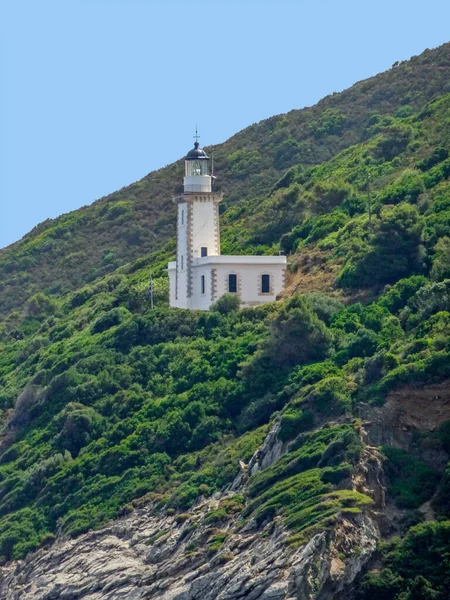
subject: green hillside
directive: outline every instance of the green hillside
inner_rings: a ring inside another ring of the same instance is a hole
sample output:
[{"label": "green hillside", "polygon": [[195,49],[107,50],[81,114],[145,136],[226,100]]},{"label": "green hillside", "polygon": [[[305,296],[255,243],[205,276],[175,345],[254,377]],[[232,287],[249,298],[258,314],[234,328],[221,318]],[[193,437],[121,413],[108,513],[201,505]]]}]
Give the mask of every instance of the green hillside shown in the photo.
[{"label": "green hillside", "polygon": [[[249,127],[215,148],[216,175],[225,194],[224,209],[250,201],[255,205],[256,198],[267,193],[271,186],[293,165],[312,166],[328,161],[344,149],[372,137],[375,130],[384,123],[375,117],[407,117],[421,110],[434,98],[450,91],[450,43],[398,65],[386,72],[358,83],[342,93],[330,95],[315,106],[271,118]],[[167,255],[173,254],[174,212],[171,197],[174,187],[182,181],[182,161],[151,173],[142,180],[88,206],[39,225],[19,242],[0,252],[0,314],[23,306],[23,302],[39,290],[55,296],[74,289],[81,285],[95,280],[123,265],[151,252],[167,247]]]},{"label": "green hillside", "polygon": [[[239,460],[247,462],[265,437],[269,424],[280,418],[279,439],[296,441],[278,461],[250,478],[247,496],[235,500],[243,519],[255,518],[261,524],[279,515],[291,532],[289,543],[298,544],[331,525],[338,513],[359,514],[372,500],[344,487],[362,454],[360,407],[381,406],[389,393],[408,386],[418,389],[450,379],[450,154],[450,48],[449,43],[304,110],[267,120],[238,134],[217,149],[218,174],[226,196],[223,223],[223,252],[271,253],[281,248],[289,254],[288,287],[285,300],[257,308],[237,310],[226,296],[208,314],[167,308],[167,278],[162,269],[174,248],[170,189],[180,178],[180,164],[172,165],[97,203],[39,227],[1,254],[3,319],[0,325],[0,404],[3,429],[0,439],[0,557],[19,558],[63,532],[75,536],[154,499],[164,510],[187,511],[198,498],[225,487],[239,472]],[[368,573],[359,592],[362,599],[447,598],[449,572],[432,566],[435,553],[450,553],[449,472],[425,462],[423,449],[432,447],[449,458],[450,422],[443,422],[435,433],[419,435],[414,456],[386,446],[386,473],[391,473],[390,502],[407,512],[398,539],[379,551],[383,569]],[[436,521],[422,524],[417,508],[431,499]],[[150,269],[155,275],[155,310],[151,311],[146,288]],[[430,554],[425,571],[418,566],[422,544]],[[139,227],[143,228],[132,243],[125,237]]]}]

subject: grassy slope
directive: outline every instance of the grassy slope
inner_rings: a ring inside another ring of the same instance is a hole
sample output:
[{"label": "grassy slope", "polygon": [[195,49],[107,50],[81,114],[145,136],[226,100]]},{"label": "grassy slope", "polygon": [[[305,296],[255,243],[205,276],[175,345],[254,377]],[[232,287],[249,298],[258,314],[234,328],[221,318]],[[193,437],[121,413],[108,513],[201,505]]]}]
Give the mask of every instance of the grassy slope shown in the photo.
[{"label": "grassy slope", "polygon": [[[450,64],[450,43],[403,63],[391,70],[361,82],[340,94],[333,94],[312,107],[271,118],[247,128],[215,148],[217,173],[225,195],[224,209],[266,194],[269,189],[291,165],[300,163],[305,166],[327,162],[340,151],[361,141],[366,137],[371,114],[392,115],[416,112],[434,97],[448,91]],[[174,219],[171,198],[174,184],[181,181],[182,165],[181,161],[152,173],[141,180],[84,208],[40,224],[20,241],[0,252],[0,312],[4,313],[21,306],[26,299],[39,290],[57,294],[74,289],[150,252],[160,249],[167,243],[167,256],[173,252]]]},{"label": "grassy slope", "polygon": [[[410,106],[389,104],[390,117],[359,116],[365,130],[338,135],[313,134],[318,146],[330,154],[314,159],[322,165],[307,168],[299,154],[283,179],[275,171],[253,199],[245,199],[244,187],[253,181],[237,178],[224,220],[224,246],[227,251],[268,251],[280,244],[289,252],[293,283],[301,276],[305,258],[321,254],[320,271],[329,269],[328,288],[333,296],[307,295],[257,309],[204,314],[166,309],[167,278],[155,279],[157,311],[150,313],[146,293],[149,268],[158,274],[167,258],[167,250],[136,260],[68,294],[34,295],[20,310],[5,317],[0,328],[0,397],[3,421],[8,422],[0,446],[0,556],[19,557],[50,538],[58,528],[74,536],[156,496],[163,505],[186,511],[196,498],[222,487],[236,475],[239,460],[248,460],[265,435],[268,422],[282,409],[280,437],[285,441],[297,438],[284,458],[251,479],[243,516],[264,523],[280,513],[292,531],[290,543],[300,543],[316,530],[329,526],[338,512],[357,513],[371,500],[344,488],[361,452],[358,421],[352,421],[360,402],[380,402],[389,391],[408,382],[416,386],[450,377],[449,263],[450,210],[449,159],[450,96],[442,94],[435,100],[423,96]],[[398,479],[393,495],[412,511],[442,486],[434,507],[444,520],[450,513],[445,493],[449,478],[419,462],[404,481]],[[385,553],[394,581],[367,580],[361,593],[368,599],[377,585],[389,585],[400,593],[411,593],[407,583],[398,584],[397,571],[407,578],[403,557],[414,550],[400,544]],[[368,82],[379,82],[372,95],[385,97],[397,73],[407,76],[416,67],[406,64]],[[437,65],[430,65],[423,56],[416,64],[431,82],[439,80],[448,46],[436,51]],[[350,98],[355,106],[366,106],[358,97],[365,94],[364,83],[324,102]],[[344,307],[335,297],[349,299],[363,291],[374,302]],[[373,219],[367,222],[366,173],[370,173]],[[106,232],[113,221],[105,214],[97,217],[108,244],[115,237]],[[433,442],[441,451],[450,449],[445,426]],[[404,457],[385,449],[394,470]],[[21,244],[7,251],[19,262],[23,257]],[[251,128],[247,132],[284,120],[277,118]],[[294,115],[320,114],[320,106]],[[447,588],[433,573],[436,590]],[[411,529],[412,540],[428,533]],[[103,210],[101,202],[86,211]],[[39,237],[22,243],[38,244]],[[69,218],[80,219],[82,210]]]}]

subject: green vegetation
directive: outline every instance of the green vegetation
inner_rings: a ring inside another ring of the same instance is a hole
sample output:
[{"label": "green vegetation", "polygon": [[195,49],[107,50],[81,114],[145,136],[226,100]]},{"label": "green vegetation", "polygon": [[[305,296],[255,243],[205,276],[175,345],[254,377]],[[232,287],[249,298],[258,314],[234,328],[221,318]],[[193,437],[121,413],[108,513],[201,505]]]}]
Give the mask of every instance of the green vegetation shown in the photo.
[{"label": "green vegetation", "polygon": [[422,461],[403,450],[391,447],[384,447],[383,452],[387,458],[386,465],[386,473],[390,482],[390,491],[398,507],[411,509],[418,508],[426,501],[430,499],[435,491],[440,478],[439,474]]},{"label": "green vegetation", "polygon": [[411,528],[403,540],[397,539],[383,548],[381,553],[386,567],[379,571],[373,571],[368,573],[363,580],[358,595],[358,600],[447,600],[450,581],[450,521],[422,523]]},{"label": "green vegetation", "polygon": [[[239,472],[238,460],[247,461],[262,442],[273,412],[284,408],[279,435],[284,442],[295,441],[287,455],[252,479],[245,514],[258,520],[281,513],[295,536],[314,526],[322,526],[340,511],[354,509],[368,501],[334,488],[349,476],[362,447],[350,424],[321,428],[328,418],[351,418],[352,407],[361,400],[374,402],[398,384],[437,381],[448,375],[449,342],[446,336],[450,315],[441,307],[439,285],[417,277],[400,281],[370,305],[354,304],[346,308],[318,293],[252,309],[197,313],[160,307],[151,312],[145,297],[146,268],[109,276],[93,290],[81,290],[52,303],[39,302],[40,310],[26,311],[4,322],[0,360],[1,400],[8,431],[0,459],[0,552],[7,557],[18,557],[46,540],[57,527],[74,536],[128,510],[123,508],[141,497],[184,511],[201,495],[207,495],[224,486]],[[214,518],[227,517],[230,508],[222,507]],[[423,475],[431,492],[429,473]],[[412,476],[404,485],[414,485]]]},{"label": "green vegetation", "polygon": [[307,536],[318,530],[322,530],[332,524],[336,515],[340,512],[350,511],[354,514],[360,512],[359,507],[372,504],[372,498],[348,489],[335,490],[335,486],[351,476],[354,464],[358,461],[362,445],[350,424],[333,427],[327,427],[318,431],[304,434],[297,438],[290,451],[274,464],[256,475],[251,479],[249,491],[249,502],[243,515],[253,517],[259,525],[279,514],[285,518],[286,525],[295,533],[288,539],[289,543],[296,544],[306,540]]},{"label": "green vegetation", "polygon": [[[151,501],[184,521],[196,500],[227,486],[240,471],[239,462],[248,462],[275,422],[286,452],[277,462],[250,477],[246,494],[225,499],[205,519],[216,527],[232,518],[268,526],[276,516],[290,529],[289,543],[299,544],[343,514],[349,519],[371,506],[371,497],[354,492],[350,480],[364,448],[357,421],[360,405],[381,404],[388,393],[401,387],[440,383],[450,378],[450,184],[449,180],[450,96],[446,91],[450,45],[445,46],[309,108],[254,125],[217,149],[218,174],[227,194],[223,214],[223,252],[272,253],[282,249],[289,254],[289,290],[300,290],[284,301],[239,311],[234,297],[222,297],[209,313],[168,309],[165,267],[174,250],[172,212],[168,208],[168,183],[180,179],[180,164],[172,165],[93,205],[39,226],[19,243],[1,252],[0,391],[0,557],[17,558],[52,540],[57,530],[73,537]],[[449,585],[443,574],[417,570],[413,558],[422,542],[431,553],[443,552],[449,508],[450,470],[436,472],[423,457],[384,447],[390,494],[401,509],[414,510],[430,498],[442,522],[418,525],[381,555],[386,568],[364,579],[360,594],[391,598],[437,597]],[[432,440],[440,453],[450,452],[449,430],[444,425]],[[218,529],[207,545],[212,554],[222,546],[226,535]],[[150,311],[147,290],[152,271],[156,309]]]}]

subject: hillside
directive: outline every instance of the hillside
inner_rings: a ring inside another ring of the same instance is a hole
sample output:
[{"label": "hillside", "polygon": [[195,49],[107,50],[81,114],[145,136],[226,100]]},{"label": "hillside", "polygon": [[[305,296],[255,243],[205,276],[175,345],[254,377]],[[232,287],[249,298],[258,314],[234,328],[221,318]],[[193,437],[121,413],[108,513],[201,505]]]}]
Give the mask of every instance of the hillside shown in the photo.
[{"label": "hillside", "polygon": [[[450,48],[449,43],[308,108],[253,125],[218,148],[215,156],[227,202],[222,216],[224,252],[288,253],[289,281],[282,302],[238,311],[222,300],[208,313],[168,309],[165,262],[173,250],[170,187],[179,177],[177,163],[85,209],[41,226],[1,254],[3,319],[0,323],[0,557],[0,596],[5,599],[94,598],[157,598],[161,600],[354,598],[358,600],[447,600],[450,578],[447,557],[450,551],[450,413],[449,408],[450,352]],[[126,245],[124,236],[134,223],[159,233]],[[147,288],[150,269],[155,276],[155,310],[150,310]],[[65,254],[84,238],[90,256]]]},{"label": "hillside", "polygon": [[[342,93],[331,95],[312,107],[271,118],[249,127],[215,148],[216,174],[225,193],[224,210],[247,201],[256,202],[256,198],[267,193],[271,186],[293,165],[311,166],[328,161],[341,151],[372,136],[376,116],[406,116],[417,113],[432,99],[450,91],[450,43],[430,50],[379,75],[358,83]],[[0,251],[0,312],[4,314],[23,305],[24,301],[38,291],[56,295],[75,289],[151,252],[165,248],[167,257],[173,253],[174,213],[170,195],[182,176],[182,160],[152,173],[140,181],[77,211],[43,223],[34,229],[20,241]]]}]

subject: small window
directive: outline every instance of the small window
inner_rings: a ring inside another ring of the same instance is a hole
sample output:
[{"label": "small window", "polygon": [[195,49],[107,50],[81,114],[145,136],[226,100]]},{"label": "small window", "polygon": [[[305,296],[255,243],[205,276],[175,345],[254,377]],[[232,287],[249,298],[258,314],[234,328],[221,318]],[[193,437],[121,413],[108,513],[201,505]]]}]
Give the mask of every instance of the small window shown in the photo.
[{"label": "small window", "polygon": [[201,277],[201,294],[205,294],[205,277],[203,274]]},{"label": "small window", "polygon": [[209,255],[208,254],[207,247],[201,247],[201,257],[205,257]]},{"label": "small window", "polygon": [[237,275],[235,274],[229,274],[228,279],[228,292],[231,293],[237,293]]},{"label": "small window", "polygon": [[184,258],[182,254],[181,256],[181,270],[185,269],[184,268]]},{"label": "small window", "polygon": [[268,274],[263,274],[261,277],[261,292],[264,293],[270,293],[270,275]]},{"label": "small window", "polygon": [[184,209],[182,209],[181,212],[181,224],[184,225]]}]

